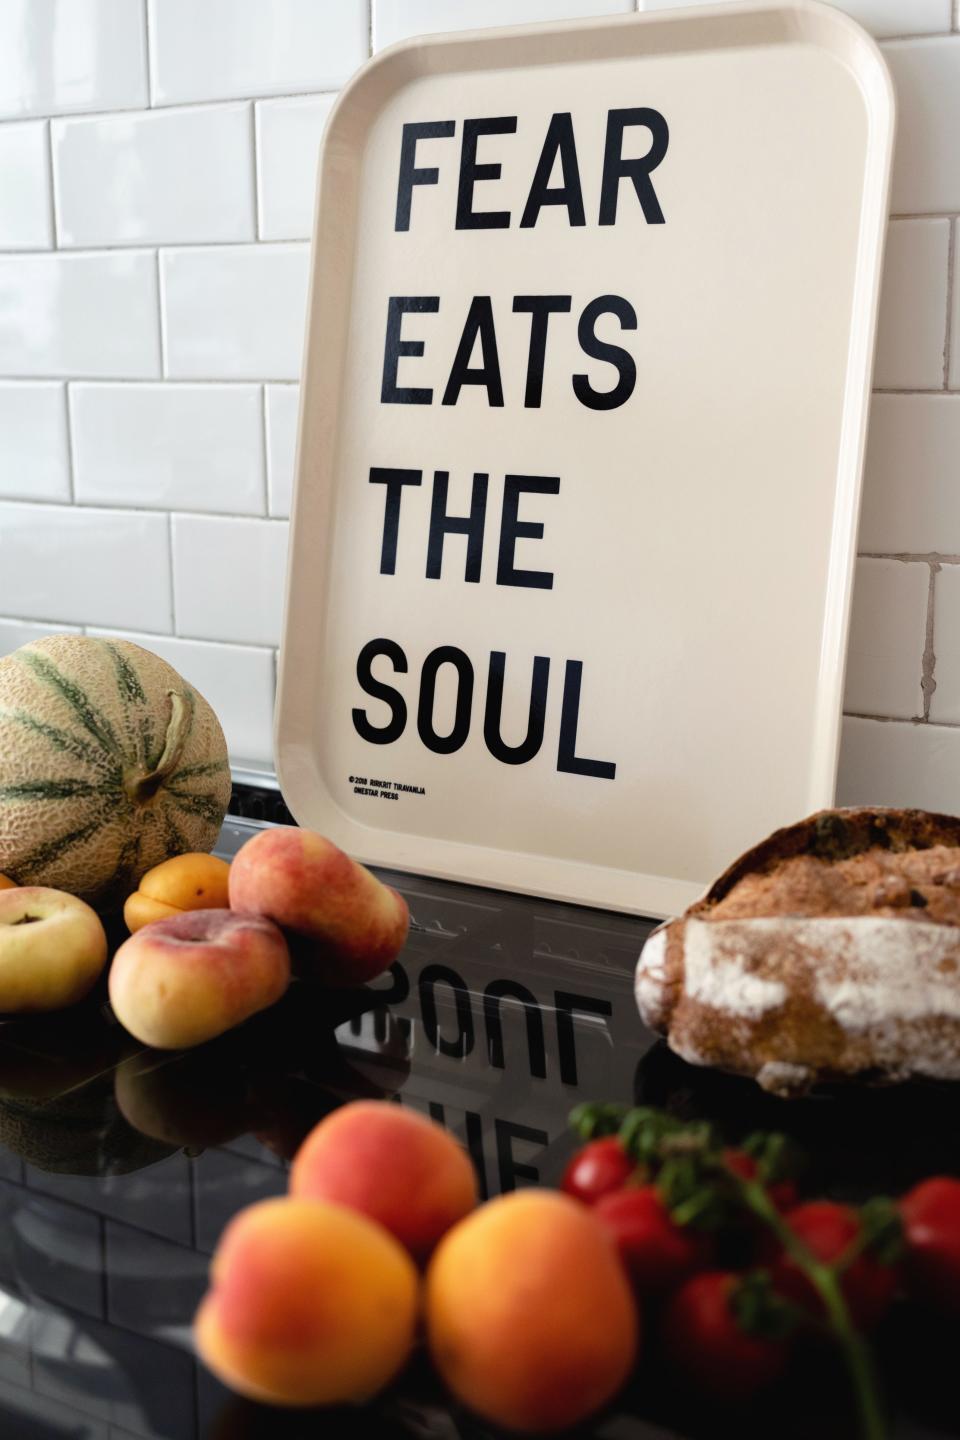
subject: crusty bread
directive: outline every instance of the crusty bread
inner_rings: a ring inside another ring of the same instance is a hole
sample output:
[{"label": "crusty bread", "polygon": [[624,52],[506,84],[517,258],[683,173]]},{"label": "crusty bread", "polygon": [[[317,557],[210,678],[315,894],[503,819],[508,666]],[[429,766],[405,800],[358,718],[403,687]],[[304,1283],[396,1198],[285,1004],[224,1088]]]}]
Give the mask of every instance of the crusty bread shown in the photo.
[{"label": "crusty bread", "polygon": [[825,811],[774,834],[736,861],[686,914],[652,933],[637,966],[636,998],[644,1022],[666,1035],[671,1048],[688,1061],[756,1078],[764,1088],[783,1095],[801,1093],[820,1080],[864,1079],[894,1081],[917,1075],[960,1080],[960,819],[909,810],[855,809]]}]

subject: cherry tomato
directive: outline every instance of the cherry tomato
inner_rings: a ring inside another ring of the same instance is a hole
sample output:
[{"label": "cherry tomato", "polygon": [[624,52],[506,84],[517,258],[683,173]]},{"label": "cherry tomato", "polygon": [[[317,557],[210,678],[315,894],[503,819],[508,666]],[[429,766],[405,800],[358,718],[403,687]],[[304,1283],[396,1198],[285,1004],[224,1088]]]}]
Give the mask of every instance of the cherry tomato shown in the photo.
[{"label": "cherry tomato", "polygon": [[960,1313],[960,1181],[946,1177],[931,1177],[915,1187],[899,1201],[906,1245],[905,1271],[908,1289],[916,1297],[954,1314]]},{"label": "cherry tomato", "polygon": [[[860,1219],[855,1209],[839,1203],[823,1200],[804,1203],[787,1214],[786,1220],[814,1257],[830,1266],[844,1256],[860,1233]],[[841,1274],[841,1289],[854,1322],[859,1328],[869,1329],[883,1317],[893,1299],[897,1283],[897,1273],[893,1266],[883,1264],[868,1253],[861,1252]],[[817,1315],[822,1314],[822,1301],[808,1279],[786,1253],[781,1253],[772,1266],[773,1283],[778,1292]]]},{"label": "cherry tomato", "polygon": [[593,1140],[577,1151],[566,1167],[560,1189],[587,1205],[593,1205],[602,1197],[622,1188],[635,1169],[634,1163],[614,1136]]},{"label": "cherry tomato", "polygon": [[625,1266],[637,1291],[642,1294],[657,1294],[674,1287],[709,1261],[709,1242],[703,1234],[675,1224],[655,1187],[649,1185],[636,1188],[622,1189],[602,1197],[594,1207],[594,1214],[614,1238]]},{"label": "cherry tomato", "polygon": [[[740,1149],[728,1148],[723,1151],[723,1159],[728,1168],[743,1179],[751,1180],[756,1177],[758,1168],[756,1159]],[[768,1186],[768,1192],[776,1208],[782,1211],[790,1210],[797,1204],[798,1196],[796,1184],[793,1180],[785,1179]]]},{"label": "cherry tomato", "polygon": [[687,1280],[668,1302],[663,1320],[663,1336],[667,1354],[675,1368],[691,1378],[701,1388],[717,1398],[729,1400],[745,1399],[757,1390],[774,1382],[783,1372],[790,1351],[787,1342],[747,1334],[740,1326],[733,1305],[739,1277],[728,1271],[705,1271]]}]

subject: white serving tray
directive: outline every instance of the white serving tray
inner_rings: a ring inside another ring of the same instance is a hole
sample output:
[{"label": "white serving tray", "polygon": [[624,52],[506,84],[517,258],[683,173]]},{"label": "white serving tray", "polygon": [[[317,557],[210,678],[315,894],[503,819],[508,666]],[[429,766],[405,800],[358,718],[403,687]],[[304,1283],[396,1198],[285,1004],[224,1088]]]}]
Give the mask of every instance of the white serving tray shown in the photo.
[{"label": "white serving tray", "polygon": [[[877,47],[855,23],[822,4],[725,5],[410,41],[378,54],[342,93],[327,123],[320,165],[277,728],[277,763],[284,795],[296,817],[370,863],[656,916],[679,912],[727,862],[765,833],[833,799],[860,480],[893,129],[892,86]],[[521,745],[528,730],[534,662],[546,690],[542,744],[523,764],[496,758],[483,737],[492,652],[505,658],[499,749]],[[488,475],[483,542],[446,534],[439,579],[428,576],[430,513],[443,514],[437,471],[448,473],[447,512],[465,517]],[[515,296],[570,297],[548,320],[542,380],[528,366],[533,323]],[[385,363],[389,297],[437,297],[399,316],[400,358]],[[407,156],[408,185],[400,186],[403,125],[440,122]],[[637,182],[614,165],[658,147],[662,157]],[[456,691],[475,676],[469,727],[456,728]],[[469,313],[482,335],[450,381]],[[626,399],[609,409],[582,402],[618,385]],[[475,214],[506,211],[510,223],[475,229]],[[497,396],[487,320],[493,324],[504,403]],[[464,124],[465,120],[516,117],[516,130]],[[591,335],[633,358],[613,364]],[[579,220],[571,136],[584,207]],[[504,478],[542,476],[539,488]]]}]

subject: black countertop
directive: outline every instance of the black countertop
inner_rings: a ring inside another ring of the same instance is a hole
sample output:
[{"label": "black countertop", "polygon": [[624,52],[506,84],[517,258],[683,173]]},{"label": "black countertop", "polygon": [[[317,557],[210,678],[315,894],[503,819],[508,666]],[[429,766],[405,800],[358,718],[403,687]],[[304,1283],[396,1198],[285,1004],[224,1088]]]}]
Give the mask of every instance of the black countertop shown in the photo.
[{"label": "black countertop", "polygon": [[[953,1090],[921,1087],[823,1097],[791,1105],[762,1096],[755,1086],[686,1067],[640,1026],[632,997],[633,970],[649,921],[392,874],[414,920],[406,950],[390,973],[365,991],[332,996],[298,981],[280,1006],[193,1053],[166,1054],[141,1048],[113,1022],[102,989],[80,1008],[58,1017],[0,1024],[0,1436],[4,1440],[134,1440],[289,1440],[346,1435],[477,1440],[493,1432],[449,1406],[422,1358],[374,1406],[361,1410],[283,1412],[233,1397],[193,1358],[189,1328],[216,1241],[229,1217],[251,1201],[284,1192],[289,1160],[303,1136],[330,1109],[352,1097],[392,1098],[432,1116],[463,1140],[475,1161],[484,1195],[557,1179],[574,1144],[565,1126],[570,1108],[581,1099],[644,1099],[689,1115],[709,1114],[733,1140],[760,1126],[788,1129],[810,1152],[809,1190],[855,1200],[879,1191],[898,1193],[932,1170],[960,1174],[960,1115]],[[579,1433],[603,1440],[667,1440],[728,1435],[852,1440],[854,1429],[842,1381],[823,1360],[763,1404],[733,1416],[703,1410],[662,1376],[651,1346],[619,1405]],[[960,1436],[960,1394],[954,1377],[960,1330],[903,1309],[888,1322],[877,1344],[896,1440]],[[251,833],[248,824],[227,822],[222,853],[229,854]]]}]

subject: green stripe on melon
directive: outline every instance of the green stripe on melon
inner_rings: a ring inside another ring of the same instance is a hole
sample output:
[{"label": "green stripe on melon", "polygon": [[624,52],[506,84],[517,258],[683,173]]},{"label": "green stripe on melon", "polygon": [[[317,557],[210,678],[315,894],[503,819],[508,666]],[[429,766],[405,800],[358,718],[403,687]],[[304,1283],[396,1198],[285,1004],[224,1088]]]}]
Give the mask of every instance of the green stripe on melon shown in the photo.
[{"label": "green stripe on melon", "polygon": [[208,703],[163,660],[129,641],[81,636],[53,636],[28,644],[0,661],[0,871],[20,883],[64,889],[102,907],[123,902],[144,872],[175,853],[211,850],[217,839],[231,791],[228,757],[221,726]]}]

